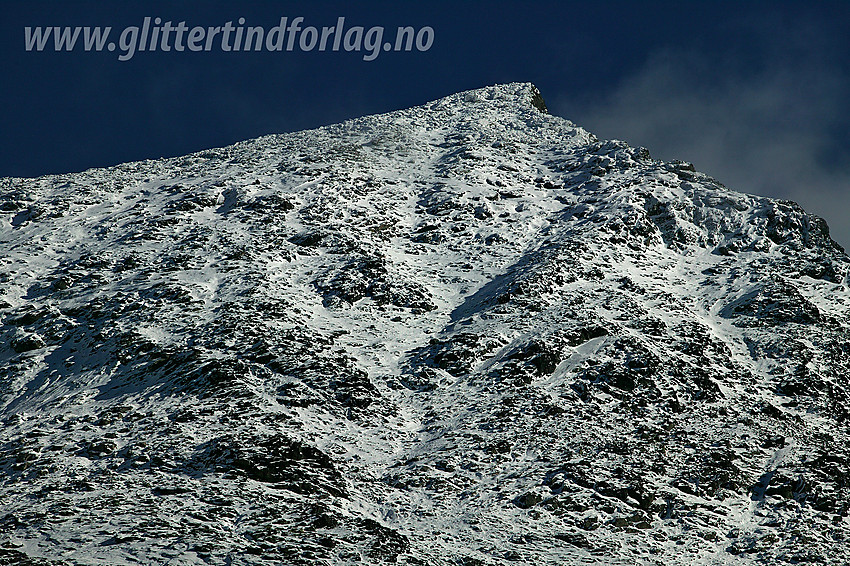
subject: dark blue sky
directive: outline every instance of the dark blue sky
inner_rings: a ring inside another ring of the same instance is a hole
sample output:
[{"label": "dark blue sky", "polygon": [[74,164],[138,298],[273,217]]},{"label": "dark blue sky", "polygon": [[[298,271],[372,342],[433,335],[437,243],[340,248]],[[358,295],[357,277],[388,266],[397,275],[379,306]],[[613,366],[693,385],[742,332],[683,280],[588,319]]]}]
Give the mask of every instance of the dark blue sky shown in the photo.
[{"label": "dark blue sky", "polygon": [[[0,64],[5,78],[0,93],[0,176],[28,176],[73,171],[139,159],[179,155],[269,133],[292,131],[415,105],[455,92],[500,82],[532,81],[540,88],[552,113],[568,118],[604,138],[617,138],[648,147],[656,158],[688,160],[735,190],[793,199],[827,219],[838,242],[850,247],[850,56],[850,2],[428,2],[312,2],[255,2],[245,6],[221,2],[3,2],[0,14]],[[427,52],[382,53],[373,61],[363,61],[360,54],[341,52],[202,52],[138,53],[127,62],[118,61],[118,52],[25,52],[24,26],[112,26],[116,35],[126,26],[140,26],[146,16],[206,27],[246,18],[246,25],[274,26],[282,16],[306,18],[304,25],[331,26],[343,15],[348,25],[433,27],[434,44]]]}]

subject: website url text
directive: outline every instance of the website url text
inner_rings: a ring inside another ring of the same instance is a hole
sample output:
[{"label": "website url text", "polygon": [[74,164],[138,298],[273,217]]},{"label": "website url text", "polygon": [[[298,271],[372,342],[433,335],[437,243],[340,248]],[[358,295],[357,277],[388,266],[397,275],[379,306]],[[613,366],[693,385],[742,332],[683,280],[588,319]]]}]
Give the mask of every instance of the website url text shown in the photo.
[{"label": "website url text", "polygon": [[278,25],[267,30],[262,26],[245,26],[246,20],[240,16],[235,26],[232,20],[221,26],[187,26],[185,20],[173,26],[171,20],[163,22],[161,18],[145,17],[142,26],[129,26],[122,29],[117,42],[110,40],[113,28],[109,26],[24,27],[25,51],[43,51],[51,48],[55,51],[71,51],[81,46],[85,52],[119,51],[118,61],[130,61],[138,52],[166,52],[208,52],[219,49],[224,52],[273,51],[363,52],[363,61],[374,61],[382,52],[426,52],[434,44],[434,29],[428,25],[417,29],[411,26],[398,27],[393,41],[384,41],[384,27],[345,26],[345,18],[340,16],[334,26],[303,26],[305,17],[292,18],[282,17]]}]

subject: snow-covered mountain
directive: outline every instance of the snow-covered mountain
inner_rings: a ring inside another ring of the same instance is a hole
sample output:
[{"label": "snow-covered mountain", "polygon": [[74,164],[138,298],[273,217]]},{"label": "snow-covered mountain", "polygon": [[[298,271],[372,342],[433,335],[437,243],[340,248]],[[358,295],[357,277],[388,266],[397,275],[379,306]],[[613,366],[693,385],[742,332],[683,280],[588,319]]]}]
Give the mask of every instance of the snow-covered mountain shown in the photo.
[{"label": "snow-covered mountain", "polygon": [[732,192],[686,163],[654,161],[647,150],[597,138],[567,120],[549,115],[532,84],[508,84],[457,94],[422,106],[294,134],[274,135],[192,155],[34,179],[0,178],[0,564],[57,565],[182,564],[408,564],[413,565],[847,563],[850,559],[848,419],[850,412],[849,258],[830,238],[826,224],[793,203]]}]

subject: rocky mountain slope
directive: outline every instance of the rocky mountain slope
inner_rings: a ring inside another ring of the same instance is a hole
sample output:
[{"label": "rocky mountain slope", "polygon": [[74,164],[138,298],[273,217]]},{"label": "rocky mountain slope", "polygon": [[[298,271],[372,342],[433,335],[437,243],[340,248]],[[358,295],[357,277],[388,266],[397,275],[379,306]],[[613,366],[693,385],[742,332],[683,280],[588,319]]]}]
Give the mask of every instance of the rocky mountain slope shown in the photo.
[{"label": "rocky mountain slope", "polygon": [[462,93],[414,108],[293,134],[270,136],[187,156],[35,179],[0,178],[0,564],[56,565],[183,564],[397,564],[480,566],[502,564],[844,564],[850,561],[848,428],[850,375],[849,258],[830,238],[826,224],[794,203],[732,192],[686,163],[653,161],[647,150],[597,138],[566,120],[548,114],[534,86],[513,83]]}]

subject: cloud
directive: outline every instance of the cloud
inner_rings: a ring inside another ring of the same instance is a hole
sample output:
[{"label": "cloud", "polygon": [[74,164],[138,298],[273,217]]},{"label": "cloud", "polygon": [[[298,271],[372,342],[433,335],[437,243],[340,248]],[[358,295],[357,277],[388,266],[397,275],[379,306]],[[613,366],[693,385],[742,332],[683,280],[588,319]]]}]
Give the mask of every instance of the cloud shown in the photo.
[{"label": "cloud", "polygon": [[734,190],[797,201],[810,212],[826,218],[834,239],[850,250],[850,163],[846,135],[849,120],[845,102],[850,99],[850,82],[830,57],[829,38],[818,37],[815,30],[802,26],[792,34],[775,33],[760,44],[758,53],[740,51],[740,47],[717,51],[675,50],[655,51],[637,71],[625,77],[613,90],[599,97],[576,100],[564,97],[557,100],[558,112],[603,138],[615,138],[649,148],[655,158],[687,160]]}]

